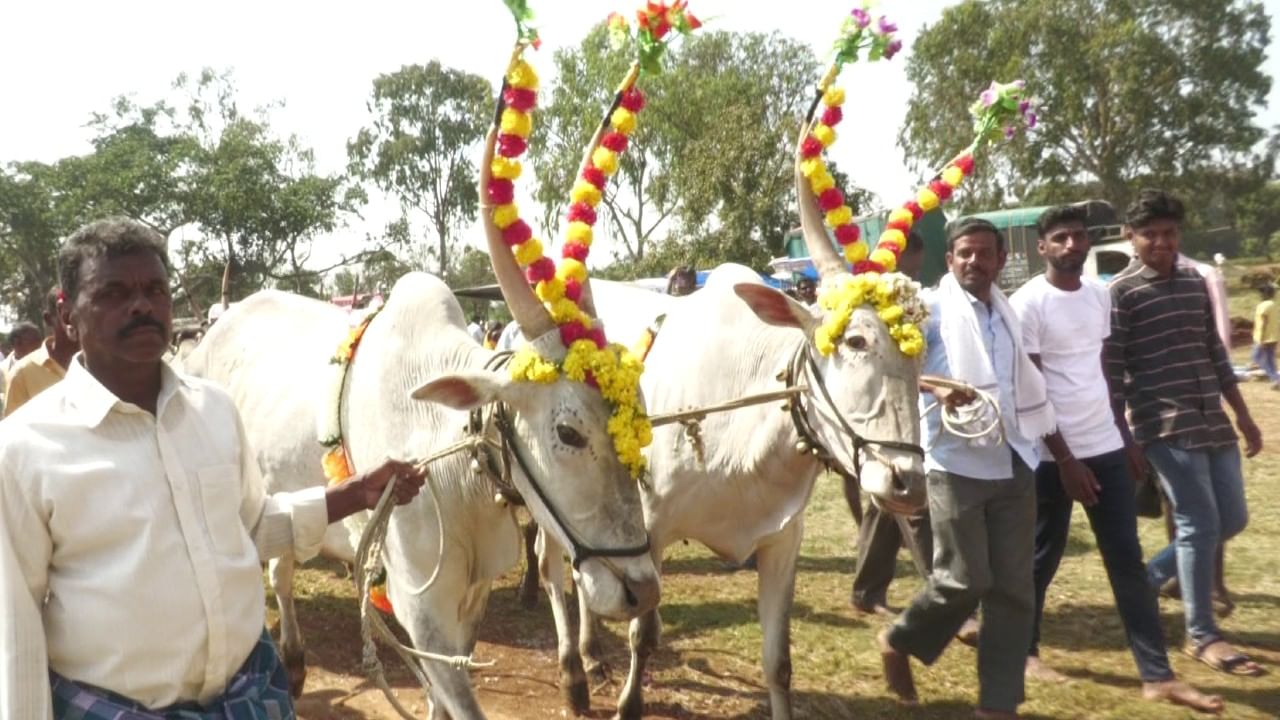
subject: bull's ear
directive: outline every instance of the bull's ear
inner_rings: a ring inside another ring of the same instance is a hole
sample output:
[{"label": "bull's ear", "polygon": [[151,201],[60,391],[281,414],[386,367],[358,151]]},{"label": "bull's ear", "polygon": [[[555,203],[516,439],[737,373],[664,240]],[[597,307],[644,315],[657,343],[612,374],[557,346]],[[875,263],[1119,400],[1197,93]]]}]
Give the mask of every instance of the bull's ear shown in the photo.
[{"label": "bull's ear", "polygon": [[782,292],[765,286],[752,283],[740,283],[734,285],[734,291],[750,308],[759,319],[768,324],[777,326],[798,328],[808,333],[817,327],[820,320],[809,307],[791,298]]},{"label": "bull's ear", "polygon": [[428,402],[436,402],[457,410],[468,411],[499,399],[506,386],[505,381],[499,376],[492,373],[474,372],[447,375],[434,379],[419,386],[410,392],[411,398]]}]

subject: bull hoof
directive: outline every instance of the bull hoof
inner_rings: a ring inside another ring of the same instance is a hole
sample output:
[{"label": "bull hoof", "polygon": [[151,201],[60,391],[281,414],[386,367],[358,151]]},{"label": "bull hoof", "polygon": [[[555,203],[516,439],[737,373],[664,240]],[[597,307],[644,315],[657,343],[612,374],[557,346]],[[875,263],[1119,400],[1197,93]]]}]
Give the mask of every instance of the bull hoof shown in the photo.
[{"label": "bull hoof", "polygon": [[633,701],[629,700],[624,702],[618,709],[617,713],[614,717],[614,720],[642,720],[642,715],[643,705],[642,701],[637,699]]},{"label": "bull hoof", "polygon": [[283,661],[289,679],[290,693],[293,698],[299,698],[302,694],[304,688],[307,672],[304,649],[288,650],[284,653]]},{"label": "bull hoof", "polygon": [[590,711],[590,694],[588,685],[585,678],[571,683],[562,684],[562,692],[564,700],[575,716],[584,716]]}]

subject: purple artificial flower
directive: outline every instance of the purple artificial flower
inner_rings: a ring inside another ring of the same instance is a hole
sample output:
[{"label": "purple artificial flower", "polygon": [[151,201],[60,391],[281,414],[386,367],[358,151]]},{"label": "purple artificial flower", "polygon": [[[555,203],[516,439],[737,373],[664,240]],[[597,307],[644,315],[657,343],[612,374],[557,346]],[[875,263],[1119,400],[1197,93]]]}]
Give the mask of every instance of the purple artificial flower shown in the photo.
[{"label": "purple artificial flower", "polygon": [[851,13],[854,22],[859,29],[864,29],[870,25],[871,18],[868,12],[861,8],[854,8]]},{"label": "purple artificial flower", "polygon": [[1022,100],[1018,105],[1018,109],[1021,114],[1025,116],[1030,108],[1030,102],[1026,100]]},{"label": "purple artificial flower", "polygon": [[898,28],[896,24],[890,22],[886,16],[881,16],[878,20],[878,33],[886,35],[897,32]]},{"label": "purple artificial flower", "polygon": [[1037,116],[1035,112],[1028,112],[1025,116],[1026,123],[1028,128],[1035,128],[1037,124]]},{"label": "purple artificial flower", "polygon": [[984,107],[989,108],[997,102],[998,98],[997,92],[993,88],[989,88],[983,91],[980,96],[980,101]]},{"label": "purple artificial flower", "polygon": [[1004,134],[1006,139],[1011,140],[1015,135],[1015,131],[1012,126],[1008,126],[1004,128]]},{"label": "purple artificial flower", "polygon": [[887,45],[882,55],[884,59],[889,60],[901,50],[903,46],[902,40],[895,38]]}]

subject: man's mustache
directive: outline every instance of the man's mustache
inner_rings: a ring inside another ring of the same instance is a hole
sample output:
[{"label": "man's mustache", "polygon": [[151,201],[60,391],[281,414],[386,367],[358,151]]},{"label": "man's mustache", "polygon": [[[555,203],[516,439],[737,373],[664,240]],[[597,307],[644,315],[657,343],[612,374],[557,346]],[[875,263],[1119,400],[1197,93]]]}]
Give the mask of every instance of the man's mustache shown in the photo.
[{"label": "man's mustache", "polygon": [[118,332],[118,338],[122,339],[137,330],[146,327],[151,327],[155,329],[163,335],[167,334],[167,330],[163,323],[151,316],[138,316],[130,322]]}]

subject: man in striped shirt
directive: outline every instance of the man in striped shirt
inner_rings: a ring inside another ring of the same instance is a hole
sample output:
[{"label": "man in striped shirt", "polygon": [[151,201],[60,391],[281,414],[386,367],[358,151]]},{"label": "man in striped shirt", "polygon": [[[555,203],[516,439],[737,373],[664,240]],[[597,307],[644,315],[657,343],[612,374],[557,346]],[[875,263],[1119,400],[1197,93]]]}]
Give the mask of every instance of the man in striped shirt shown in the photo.
[{"label": "man in striped shirt", "polygon": [[1183,204],[1164,191],[1143,190],[1126,212],[1125,235],[1133,244],[1137,260],[1113,279],[1111,333],[1104,346],[1104,360],[1116,422],[1124,438],[1133,477],[1142,477],[1148,459],[1159,472],[1173,506],[1177,533],[1175,541],[1151,559],[1147,570],[1155,588],[1177,575],[1184,600],[1188,654],[1223,672],[1247,675],[1261,674],[1260,667],[1225,641],[1215,621],[1211,600],[1216,547],[1244,529],[1247,519],[1238,439],[1222,406],[1223,397],[1232,406],[1249,457],[1261,451],[1262,437],[1239,391],[1225,348],[1217,333],[1207,288],[1200,274],[1177,267]]}]

